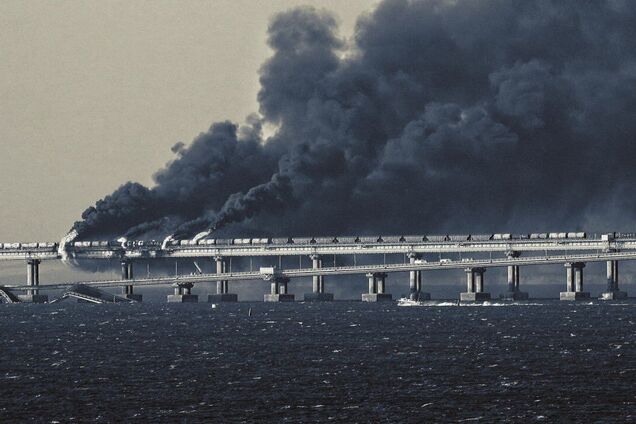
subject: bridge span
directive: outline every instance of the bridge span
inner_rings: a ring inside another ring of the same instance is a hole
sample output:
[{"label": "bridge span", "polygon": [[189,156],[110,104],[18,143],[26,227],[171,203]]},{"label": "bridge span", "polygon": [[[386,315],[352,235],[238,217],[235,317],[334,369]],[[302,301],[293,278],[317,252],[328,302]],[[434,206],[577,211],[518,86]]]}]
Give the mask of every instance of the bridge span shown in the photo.
[{"label": "bridge span", "polygon": [[[368,278],[369,290],[361,296],[364,301],[391,300],[392,296],[387,291],[387,274],[408,271],[410,298],[428,301],[430,295],[422,291],[422,274],[427,271],[438,270],[463,269],[466,273],[466,292],[459,294],[462,301],[480,301],[490,299],[490,294],[485,291],[485,273],[488,268],[508,267],[508,290],[502,297],[514,300],[526,300],[529,294],[520,290],[520,267],[553,264],[565,264],[566,290],[560,294],[562,300],[590,299],[590,293],[583,290],[583,269],[586,262],[607,262],[607,291],[601,294],[602,299],[616,299],[628,296],[618,288],[618,261],[636,259],[636,239],[618,242],[614,240],[577,240],[570,243],[525,240],[517,243],[488,242],[470,243],[440,243],[393,246],[387,243],[376,246],[363,244],[342,246],[299,246],[274,249],[281,256],[310,256],[312,268],[285,269],[273,267],[261,268],[257,271],[233,272],[227,269],[225,257],[220,254],[214,256],[218,272],[148,278],[134,278],[134,260],[140,258],[190,258],[207,257],[212,249],[173,249],[170,256],[142,256],[135,252],[123,251],[113,257],[122,262],[122,279],[54,283],[39,285],[39,258],[31,251],[31,256],[21,257],[27,260],[27,284],[6,285],[0,288],[0,299],[16,298],[23,301],[42,302],[48,300],[39,290],[54,289],[69,289],[80,284],[87,287],[123,287],[123,298],[141,302],[141,296],[134,293],[134,287],[169,285],[174,286],[174,294],[168,296],[169,301],[179,302],[198,301],[197,296],[192,294],[191,289],[197,283],[217,281],[217,292],[208,296],[210,302],[237,301],[237,296],[228,291],[228,281],[266,280],[271,282],[271,292],[264,297],[266,301],[294,301],[294,296],[288,292],[288,283],[292,278],[312,277],[313,291],[305,295],[305,300],[322,301],[333,300],[333,295],[325,291],[325,277],[342,275],[363,274]],[[323,267],[321,255],[332,255],[337,251],[341,254],[372,254],[405,253],[410,262],[383,264]],[[445,258],[433,261],[422,259],[423,253],[458,253],[463,252],[489,252],[491,257],[483,259],[465,258],[456,260]],[[245,256],[249,250],[256,256],[270,256],[256,252],[270,252],[269,247],[251,249],[244,247],[224,247],[215,253],[233,251],[235,256]],[[96,253],[91,257],[73,254],[80,252],[100,252],[95,249],[88,248],[70,252],[70,258],[110,259],[114,258]],[[523,256],[522,251],[512,248],[525,248],[532,256]],[[492,252],[505,253],[503,257],[492,257]],[[16,291],[27,293],[15,296]],[[45,252],[44,259],[51,252]]]}]

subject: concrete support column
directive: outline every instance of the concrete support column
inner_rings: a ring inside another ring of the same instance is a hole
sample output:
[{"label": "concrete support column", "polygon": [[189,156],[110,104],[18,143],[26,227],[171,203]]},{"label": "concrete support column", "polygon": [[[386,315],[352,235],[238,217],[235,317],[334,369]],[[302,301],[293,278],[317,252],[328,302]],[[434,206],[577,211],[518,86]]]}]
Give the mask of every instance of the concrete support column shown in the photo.
[{"label": "concrete support column", "polygon": [[560,292],[560,300],[576,300],[589,299],[590,296],[589,292],[583,292],[583,269],[586,265],[581,262],[573,262],[564,264],[566,271],[566,292]]},{"label": "concrete support column", "polygon": [[[430,293],[422,292],[422,270],[414,270],[409,272],[409,298],[412,300],[430,300]],[[410,265],[411,264],[415,264],[417,260],[421,260],[421,255],[411,251],[408,255]]]},{"label": "concrete support column", "polygon": [[271,288],[270,293],[264,295],[264,302],[293,302],[295,299],[295,295],[288,293],[288,284],[290,280],[289,278],[281,275],[274,275],[271,279]]},{"label": "concrete support column", "polygon": [[[331,301],[334,299],[334,295],[331,293],[325,293],[325,287],[324,276],[320,275],[313,275],[312,278],[312,293],[304,293],[304,301]],[[322,268],[322,260],[319,255],[313,254],[309,256],[312,261],[312,269],[318,269]]]},{"label": "concrete support column", "polygon": [[[40,259],[28,259],[27,262],[27,285],[35,287],[39,286],[39,269]],[[34,296],[39,294],[39,289],[35,288],[31,290],[27,290],[27,295]]]},{"label": "concrete support column", "polygon": [[[418,287],[418,271],[414,270],[409,272],[409,298],[412,300],[416,300],[419,298],[418,293],[419,292]],[[414,264],[416,260],[420,259],[419,255],[412,252],[408,254],[409,262],[410,264]]]},{"label": "concrete support column", "polygon": [[[237,294],[233,294],[229,293],[229,280],[217,280],[216,285],[216,294],[208,294],[208,303],[229,302],[237,302],[238,298]],[[227,262],[224,258],[220,256],[215,256],[216,272],[218,274],[222,274],[227,272]]]},{"label": "concrete support column", "polygon": [[491,294],[484,292],[484,274],[487,268],[479,268],[465,268],[467,285],[467,291],[460,294],[460,301],[464,301],[471,302],[489,300]]},{"label": "concrete support column", "polygon": [[600,299],[605,300],[610,300],[623,299],[627,298],[627,293],[619,290],[618,279],[618,260],[611,260],[607,262],[607,289],[605,293],[601,293]]},{"label": "concrete support column", "polygon": [[485,268],[475,268],[475,274],[474,272],[475,280],[475,292],[478,293],[483,293],[484,289],[484,276]]},{"label": "concrete support column", "polygon": [[[520,277],[519,272],[520,268],[519,265],[512,265],[508,265],[507,270],[507,278],[508,288],[505,293],[500,295],[500,298],[508,300],[527,300],[529,297],[528,293],[520,291]],[[508,259],[513,259],[519,257],[521,253],[517,251],[507,251],[506,255]]]},{"label": "concrete support column", "polygon": [[[321,284],[321,277],[317,275],[313,275],[315,276],[312,276],[312,289],[313,293],[320,293],[321,291],[320,282]],[[310,258],[312,261],[312,268],[314,269],[318,269],[322,267],[322,262],[319,255],[311,255]]]},{"label": "concrete support column", "polygon": [[467,280],[467,288],[466,292],[469,293],[475,293],[475,273],[473,268],[467,268],[465,269]]},{"label": "concrete support column", "polygon": [[27,274],[26,278],[27,282],[27,286],[33,287],[33,289],[27,290],[25,294],[17,295],[18,299],[23,302],[40,303],[46,303],[48,300],[48,296],[39,294],[39,269],[40,259],[33,258],[27,260]]},{"label": "concrete support column", "polygon": [[368,279],[368,283],[369,293],[362,293],[362,301],[367,302],[389,301],[392,300],[392,295],[386,292],[386,281],[387,273],[368,273],[366,275]]},{"label": "concrete support column", "polygon": [[289,278],[285,277],[282,277],[278,279],[279,289],[279,294],[284,295],[288,294],[288,286]]},{"label": "concrete support column", "polygon": [[[134,261],[127,259],[123,259],[121,262],[121,276],[122,280],[134,280]],[[124,298],[140,302],[142,301],[142,294],[134,294],[133,289],[134,286],[131,284],[122,287],[122,293]]]},{"label": "concrete support column", "polygon": [[578,266],[574,268],[574,277],[575,291],[578,292],[582,292],[583,290],[583,269],[585,265],[581,264],[583,266]]},{"label": "concrete support column", "polygon": [[375,274],[373,273],[367,273],[366,275],[368,279],[368,293],[370,294],[374,294],[377,292],[376,289],[376,283]]},{"label": "concrete support column", "polygon": [[508,292],[514,292],[516,288],[515,275],[515,268],[518,267],[514,265],[510,265],[507,267],[508,275],[507,281],[508,283]]},{"label": "concrete support column", "polygon": [[376,276],[376,281],[377,293],[380,294],[384,294],[385,292],[385,286],[387,274],[385,273],[377,273]]}]

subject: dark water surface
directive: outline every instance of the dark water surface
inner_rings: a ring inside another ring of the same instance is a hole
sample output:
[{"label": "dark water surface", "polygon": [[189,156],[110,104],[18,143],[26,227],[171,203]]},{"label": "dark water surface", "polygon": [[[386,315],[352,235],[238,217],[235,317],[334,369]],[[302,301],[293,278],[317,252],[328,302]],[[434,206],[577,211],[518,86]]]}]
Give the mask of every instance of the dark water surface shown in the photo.
[{"label": "dark water surface", "polygon": [[279,304],[247,303],[219,305],[215,310],[205,303],[190,305],[138,304],[91,305],[68,302],[50,305],[0,305],[0,422],[314,422],[318,421],[361,422],[507,421],[512,422],[636,422],[636,303],[560,303],[552,300],[522,305],[456,306],[398,307],[394,304],[364,304],[360,302],[338,302],[327,304]]}]

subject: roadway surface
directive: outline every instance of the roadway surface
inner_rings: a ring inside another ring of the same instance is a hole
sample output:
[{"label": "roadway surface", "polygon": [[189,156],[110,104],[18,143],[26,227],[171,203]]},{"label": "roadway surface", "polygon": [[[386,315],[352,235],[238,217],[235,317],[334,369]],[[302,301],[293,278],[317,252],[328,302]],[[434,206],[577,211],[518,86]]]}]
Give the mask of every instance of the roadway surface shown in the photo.
[{"label": "roadway surface", "polygon": [[[636,260],[636,251],[629,252],[606,252],[510,258],[484,259],[474,259],[458,261],[438,262],[430,262],[414,264],[390,264],[335,267],[292,269],[277,270],[276,275],[292,278],[307,277],[317,275],[329,276],[334,275],[366,274],[372,272],[383,272],[387,273],[412,271],[419,270],[424,271],[446,269],[461,269],[473,267],[483,267],[488,268],[503,267],[511,265],[537,265],[560,264],[572,262],[602,262],[610,260]],[[241,280],[270,280],[273,275],[256,271],[171,276],[126,280],[108,280],[63,282],[38,285],[38,289],[66,289],[76,284],[82,284],[94,287],[114,287],[131,285],[136,286],[150,286],[165,285],[177,283],[195,283],[222,280],[234,281]],[[33,290],[34,286],[19,285],[5,285],[4,287],[13,290]]]}]

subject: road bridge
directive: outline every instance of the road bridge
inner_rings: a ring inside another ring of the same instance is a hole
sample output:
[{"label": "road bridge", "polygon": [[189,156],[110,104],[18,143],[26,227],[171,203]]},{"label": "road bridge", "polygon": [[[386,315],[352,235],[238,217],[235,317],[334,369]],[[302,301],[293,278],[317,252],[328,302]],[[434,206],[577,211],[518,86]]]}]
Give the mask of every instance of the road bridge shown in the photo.
[{"label": "road bridge", "polygon": [[[491,296],[485,290],[485,271],[490,268],[508,267],[508,292],[504,294],[507,299],[522,300],[528,297],[520,291],[519,267],[553,264],[564,264],[566,269],[566,291],[561,293],[562,300],[576,300],[590,298],[589,293],[583,290],[583,267],[590,262],[607,262],[607,291],[600,296],[606,300],[626,297],[625,292],[620,291],[618,285],[618,261],[636,260],[636,250],[620,251],[610,247],[590,252],[578,252],[557,254],[546,252],[542,255],[522,256],[518,251],[507,250],[505,257],[480,259],[468,258],[453,260],[447,258],[429,262],[412,255],[409,263],[397,263],[365,265],[322,267],[314,254],[312,258],[312,267],[294,269],[262,268],[257,271],[230,272],[223,264],[224,258],[217,256],[217,273],[169,276],[150,278],[133,278],[131,258],[127,257],[122,261],[122,278],[118,279],[47,284],[34,286],[34,281],[40,281],[34,276],[24,285],[7,285],[0,289],[10,293],[23,291],[28,293],[46,289],[68,289],[79,284],[89,287],[101,288],[108,287],[123,287],[126,294],[132,294],[134,287],[169,285],[175,286],[175,294],[168,298],[174,301],[195,301],[190,289],[197,283],[219,281],[218,287],[227,287],[228,281],[264,280],[271,281],[271,291],[264,299],[269,301],[294,300],[286,288],[291,278],[311,277],[319,283],[314,285],[314,290],[320,290],[320,283],[325,277],[342,275],[363,274],[369,279],[369,292],[363,295],[363,300],[370,301],[388,300],[392,298],[387,292],[387,274],[408,271],[411,297],[416,299],[421,297],[421,282],[416,281],[425,271],[460,269],[465,270],[467,277],[467,290],[460,295],[461,300],[470,301],[488,300]],[[141,298],[126,297],[131,300],[141,300]],[[217,302],[223,298],[214,297]],[[34,272],[32,267],[28,272]]]}]

